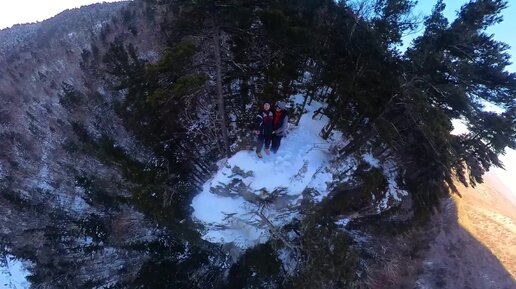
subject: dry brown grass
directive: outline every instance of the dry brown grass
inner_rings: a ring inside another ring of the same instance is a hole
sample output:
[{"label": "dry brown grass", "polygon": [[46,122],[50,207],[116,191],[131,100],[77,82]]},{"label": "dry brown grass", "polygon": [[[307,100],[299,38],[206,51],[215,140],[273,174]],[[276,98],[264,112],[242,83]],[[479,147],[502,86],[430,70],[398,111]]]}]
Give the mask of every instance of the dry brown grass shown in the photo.
[{"label": "dry brown grass", "polygon": [[508,200],[504,188],[498,185],[494,176],[488,175],[484,184],[481,184],[474,188],[459,187],[463,198],[455,197],[454,198],[458,211],[458,220],[459,224],[488,249],[500,262],[503,266],[511,275],[516,281],[516,206]]}]

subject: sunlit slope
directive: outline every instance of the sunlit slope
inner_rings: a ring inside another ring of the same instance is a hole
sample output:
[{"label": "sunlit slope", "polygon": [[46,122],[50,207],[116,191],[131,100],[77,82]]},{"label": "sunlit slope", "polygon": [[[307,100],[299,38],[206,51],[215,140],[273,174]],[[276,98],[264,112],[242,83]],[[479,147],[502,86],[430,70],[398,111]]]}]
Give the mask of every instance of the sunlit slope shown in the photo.
[{"label": "sunlit slope", "polygon": [[458,197],[454,198],[457,204],[459,223],[475,238],[494,254],[505,268],[512,276],[516,281],[516,205],[510,200],[510,196],[506,188],[497,180],[495,176],[487,174],[485,183],[472,188],[460,187],[462,198]]}]

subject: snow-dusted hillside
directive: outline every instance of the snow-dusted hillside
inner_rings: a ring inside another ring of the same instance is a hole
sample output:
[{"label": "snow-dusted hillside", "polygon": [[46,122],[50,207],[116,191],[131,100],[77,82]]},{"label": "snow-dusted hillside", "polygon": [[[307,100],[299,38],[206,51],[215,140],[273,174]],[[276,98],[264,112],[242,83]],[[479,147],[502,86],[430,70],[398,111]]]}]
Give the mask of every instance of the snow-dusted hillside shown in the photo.
[{"label": "snow-dusted hillside", "polygon": [[[136,47],[143,56],[158,52],[162,46],[158,31],[153,34],[154,24],[143,16],[143,8],[131,2],[125,3],[97,4],[64,12],[39,24],[18,26],[0,31],[0,247],[7,246],[13,256],[27,258],[35,264],[31,268],[33,287],[56,288],[55,281],[68,288],[79,288],[88,283],[109,284],[124,279],[125,274],[118,271],[123,266],[128,266],[129,278],[138,271],[145,258],[121,248],[118,244],[146,240],[152,228],[134,206],[99,206],[87,195],[91,193],[91,180],[112,176],[109,183],[118,185],[110,192],[131,196],[130,184],[114,166],[97,159],[94,153],[89,153],[70,143],[78,144],[72,124],[79,123],[94,136],[104,135],[113,140],[111,147],[124,147],[136,160],[144,149],[138,148],[134,135],[124,128],[124,123],[115,112],[112,105],[118,94],[110,89],[113,82],[101,72],[102,59],[114,38],[122,38]],[[97,224],[119,230],[120,238],[93,240],[81,226],[92,218],[104,220]],[[9,260],[0,272],[0,288],[21,288],[17,279],[9,279],[17,265]],[[66,262],[72,259],[74,266],[63,265],[60,269],[46,265]],[[96,188],[103,192],[110,191],[109,185],[97,183]],[[133,17],[124,22],[120,21],[122,10]],[[67,102],[67,95],[79,96],[74,104]],[[140,33],[133,33],[128,30],[127,25],[135,25]],[[56,278],[51,274],[66,275],[68,279]],[[57,272],[62,269],[73,273],[64,274]],[[134,223],[137,230],[129,229]],[[134,147],[134,154],[128,147]]]}]

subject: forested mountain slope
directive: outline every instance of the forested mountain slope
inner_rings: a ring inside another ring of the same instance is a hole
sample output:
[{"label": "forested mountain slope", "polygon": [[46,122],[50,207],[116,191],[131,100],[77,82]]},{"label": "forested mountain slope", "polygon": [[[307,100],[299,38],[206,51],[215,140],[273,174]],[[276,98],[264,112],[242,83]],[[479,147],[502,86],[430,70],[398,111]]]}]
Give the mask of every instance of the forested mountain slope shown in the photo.
[{"label": "forested mountain slope", "polygon": [[[403,53],[397,49],[403,35],[416,27],[411,0],[337,1],[325,0],[233,1],[139,0],[111,4],[99,4],[68,11],[44,22],[0,31],[0,254],[24,259],[33,288],[379,288],[422,287],[428,272],[415,265],[404,271],[395,262],[421,262],[435,239],[431,225],[442,215],[434,214],[461,185],[475,186],[490,167],[502,165],[497,157],[507,147],[516,148],[516,75],[504,71],[509,62],[506,47],[484,31],[498,20],[506,1],[478,0],[464,5],[456,19],[449,23],[442,14],[445,5],[438,0],[432,14],[424,20],[425,32]],[[265,101],[272,102],[287,101],[291,129],[277,155],[258,160],[252,152],[256,113]],[[452,119],[466,121],[469,133],[453,136]],[[482,106],[486,100],[504,109],[502,113],[485,112]]]}]

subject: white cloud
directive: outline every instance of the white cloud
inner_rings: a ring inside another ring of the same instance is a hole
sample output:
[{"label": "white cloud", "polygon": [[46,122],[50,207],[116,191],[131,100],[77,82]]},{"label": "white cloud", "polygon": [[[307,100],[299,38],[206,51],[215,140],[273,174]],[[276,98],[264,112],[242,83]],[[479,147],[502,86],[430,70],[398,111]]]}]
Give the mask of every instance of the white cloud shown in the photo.
[{"label": "white cloud", "polygon": [[116,2],[121,0],[55,0],[0,0],[0,29],[6,28],[18,24],[28,23],[42,21],[52,17],[67,9],[70,9],[94,3],[105,2]]}]

